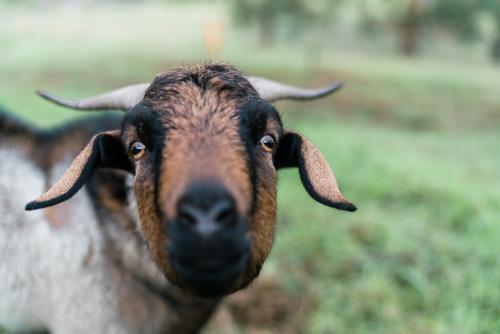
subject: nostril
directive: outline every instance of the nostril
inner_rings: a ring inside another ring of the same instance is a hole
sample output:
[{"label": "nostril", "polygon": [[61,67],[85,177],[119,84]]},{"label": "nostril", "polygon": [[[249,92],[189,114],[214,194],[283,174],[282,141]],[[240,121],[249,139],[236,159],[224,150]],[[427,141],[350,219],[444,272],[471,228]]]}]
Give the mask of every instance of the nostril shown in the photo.
[{"label": "nostril", "polygon": [[198,182],[189,186],[177,203],[177,215],[178,227],[183,227],[204,236],[214,235],[224,227],[231,227],[238,224],[239,219],[239,215],[236,208],[236,203],[234,199],[224,187],[216,183]]},{"label": "nostril", "polygon": [[180,211],[179,216],[179,221],[183,223],[188,225],[192,225],[196,224],[196,220],[193,216],[186,212],[182,211]]},{"label": "nostril", "polygon": [[185,204],[180,206],[178,212],[178,220],[184,225],[190,225],[192,226],[204,222],[225,225],[233,225],[237,220],[237,212],[234,203],[231,201],[225,200],[213,204],[213,206],[206,209],[199,208]]},{"label": "nostril", "polygon": [[237,222],[237,214],[235,206],[232,202],[227,201],[217,204],[212,210],[212,214],[214,222],[225,225],[231,225]]},{"label": "nostril", "polygon": [[206,220],[206,215],[204,211],[194,206],[185,203],[181,205],[180,205],[178,209],[178,220],[184,225],[195,225],[202,221]]}]

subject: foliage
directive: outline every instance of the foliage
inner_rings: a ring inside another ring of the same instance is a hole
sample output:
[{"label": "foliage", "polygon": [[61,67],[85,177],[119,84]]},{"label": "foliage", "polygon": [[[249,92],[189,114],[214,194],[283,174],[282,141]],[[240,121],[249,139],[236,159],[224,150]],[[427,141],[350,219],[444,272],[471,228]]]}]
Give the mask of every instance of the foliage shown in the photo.
[{"label": "foliage", "polygon": [[485,13],[489,15],[494,19],[496,26],[496,35],[493,40],[491,47],[491,54],[494,61],[500,62],[500,2],[495,0],[435,0],[430,11],[430,15],[436,25],[443,26],[451,29],[460,35],[466,38],[476,37],[478,28],[476,17],[478,13]]},{"label": "foliage", "polygon": [[436,25],[454,31],[460,35],[466,37],[475,37],[477,33],[477,25],[475,13],[482,8],[480,2],[472,0],[433,0],[428,11],[429,21]]},{"label": "foliage", "polygon": [[279,22],[298,34],[306,28],[319,22],[322,23],[329,20],[333,15],[335,7],[339,5],[342,1],[316,0],[307,1],[303,0],[275,0],[271,1],[265,0],[236,0],[232,2],[232,11],[236,23],[244,25],[248,25],[255,22],[260,30],[261,40],[265,43],[271,42]]},{"label": "foliage", "polygon": [[377,28],[386,28],[390,26],[392,30],[398,32],[402,52],[413,56],[418,50],[419,40],[423,30],[432,31],[437,29],[446,30],[453,33],[460,38],[471,39],[478,37],[478,13],[485,13],[495,18],[497,22],[497,35],[500,40],[500,2],[495,0],[407,0],[403,1],[385,0],[361,0],[357,2],[361,5],[360,11],[363,15],[363,24],[370,29]]}]

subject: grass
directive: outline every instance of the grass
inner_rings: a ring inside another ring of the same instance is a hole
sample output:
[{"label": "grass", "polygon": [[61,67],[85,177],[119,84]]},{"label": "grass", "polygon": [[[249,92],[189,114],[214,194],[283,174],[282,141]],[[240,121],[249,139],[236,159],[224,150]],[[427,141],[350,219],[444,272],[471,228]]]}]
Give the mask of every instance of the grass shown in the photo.
[{"label": "grass", "polygon": [[[500,177],[500,70],[485,64],[433,59],[415,60],[337,52],[332,49],[323,50],[319,61],[312,65],[307,63],[308,55],[300,46],[281,45],[269,50],[257,49],[250,32],[226,28],[226,46],[219,57],[238,65],[248,72],[308,85],[343,79],[348,87],[335,97],[308,104],[278,103],[288,127],[302,131],[320,148],[332,165],[346,197],[359,206],[359,211],[353,214],[338,212],[315,203],[302,188],[296,170],[280,172],[278,233],[275,248],[263,272],[273,275],[290,295],[308,295],[313,302],[299,328],[307,333],[500,333],[500,189],[497,184]],[[82,96],[129,83],[150,80],[157,71],[175,64],[194,62],[205,58],[201,32],[205,19],[217,17],[230,26],[222,7],[169,5],[92,7],[82,12],[71,9],[28,11],[4,6],[0,11],[0,46],[3,52],[0,67],[0,103],[23,117],[43,126],[61,123],[80,114],[49,105],[31,94],[35,88],[44,88],[69,96]]]},{"label": "grass", "polygon": [[[499,171],[500,159],[490,153],[499,151],[500,144],[495,134],[444,135],[433,133],[415,133],[381,127],[373,128],[341,122],[321,125],[312,120],[301,120],[297,126],[317,143],[332,163],[348,197],[359,205],[360,209],[355,215],[335,214],[325,208],[316,206],[303,192],[293,171],[282,176],[280,199],[282,224],[275,253],[276,259],[297,287],[307,285],[320,303],[306,326],[313,332],[428,333],[492,333],[499,330],[500,300],[498,257],[500,230],[498,210],[500,195],[492,183]],[[302,277],[302,272],[310,273],[310,277]]]}]

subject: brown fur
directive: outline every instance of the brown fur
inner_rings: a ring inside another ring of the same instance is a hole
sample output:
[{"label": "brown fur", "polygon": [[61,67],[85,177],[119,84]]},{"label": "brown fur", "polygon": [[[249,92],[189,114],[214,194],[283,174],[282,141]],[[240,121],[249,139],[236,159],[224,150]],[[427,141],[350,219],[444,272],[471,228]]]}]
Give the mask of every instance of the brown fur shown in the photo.
[{"label": "brown fur", "polygon": [[[228,288],[227,293],[240,289],[257,276],[263,263],[269,254],[274,240],[276,211],[276,167],[273,155],[256,144],[257,135],[270,134],[286,143],[280,157],[282,167],[299,167],[302,180],[311,196],[323,203],[335,207],[351,211],[356,208],[342,197],[335,178],[325,159],[311,143],[300,135],[289,132],[286,141],[279,117],[267,104],[263,105],[254,87],[232,66],[221,64],[208,64],[191,67],[174,68],[157,76],[146,91],[144,98],[125,118],[120,135],[117,131],[107,132],[115,141],[121,134],[121,142],[112,148],[119,151],[137,141],[155,139],[154,143],[150,142],[151,152],[146,150],[143,156],[125,169],[135,172],[134,187],[143,234],[156,263],[168,279],[180,287],[190,290],[177,276],[170,263],[168,223],[177,217],[177,204],[190,185],[208,179],[220,183],[234,199],[239,216],[248,218],[250,245],[250,262],[246,270],[232,286]],[[70,189],[84,169],[86,160],[91,157],[94,138],[73,162],[66,174],[39,200],[48,200]],[[118,211],[113,202],[108,201],[108,209]],[[115,157],[118,161],[120,153],[115,153]],[[262,124],[266,118],[268,124]]]},{"label": "brown fur", "polygon": [[[304,186],[312,197],[324,204],[353,212],[355,207],[344,199],[326,160],[310,142],[298,134],[284,132],[278,114],[267,102],[263,102],[250,82],[231,66],[222,64],[209,64],[190,67],[175,68],[158,75],[148,88],[142,101],[125,116],[121,130],[99,132],[80,153],[60,180],[36,201],[28,204],[28,209],[45,207],[70,198],[84,182],[90,182],[91,198],[103,228],[112,268],[117,268],[116,285],[123,288],[122,295],[152,295],[153,299],[164,299],[160,306],[167,308],[172,318],[162,320],[167,332],[194,332],[199,330],[215,309],[219,299],[200,299],[189,294],[204,295],[178,277],[170,262],[169,226],[178,217],[177,208],[179,201],[193,183],[208,180],[217,182],[234,198],[238,215],[248,223],[248,234],[243,234],[236,244],[246,246],[246,236],[250,238],[250,261],[238,278],[223,284],[223,289],[215,295],[228,294],[247,286],[258,274],[272,247],[275,237],[277,168],[298,166]],[[56,162],[68,158],[68,152],[76,152],[82,145],[80,139],[89,135],[85,132],[67,132],[53,141],[44,137],[44,145],[65,142],[60,146],[37,154],[34,160],[47,169]],[[130,212],[124,174],[94,170],[99,167],[120,168],[135,175],[133,186],[139,217],[139,224]],[[70,209],[63,205],[45,210],[46,217],[56,225],[61,226]],[[127,158],[127,150],[135,141],[142,141],[146,149],[137,161]],[[122,314],[131,319],[141,307],[140,301],[120,304]],[[259,146],[258,140],[265,134],[273,136],[276,140],[274,152]],[[91,251],[85,261],[91,263]],[[193,241],[189,247],[199,247]]]},{"label": "brown fur", "polygon": [[[160,306],[169,308],[168,318],[163,319],[162,332],[169,333],[197,333],[214,311],[218,303],[218,300],[205,300],[190,296],[184,293],[177,288],[151,273],[148,269],[149,257],[144,258],[144,262],[139,260],[141,266],[138,266],[137,259],[130,259],[120,246],[125,239],[134,239],[139,251],[144,240],[136,228],[136,223],[127,209],[129,204],[122,191],[127,191],[123,173],[113,170],[101,170],[94,175],[88,187],[94,204],[97,209],[100,219],[103,223],[103,234],[107,240],[107,252],[112,260],[112,265],[118,267],[121,276],[114,277],[115,285],[120,286],[123,295],[140,296],[153,294],[164,303]],[[141,309],[141,299],[131,297],[128,303],[119,304],[123,312],[132,322],[137,311]],[[133,253],[140,258],[141,254],[137,251]]]},{"label": "brown fur", "polygon": [[[166,245],[168,238],[165,226],[158,215],[163,214],[169,220],[176,216],[176,204],[179,199],[191,182],[208,178],[219,180],[236,200],[237,208],[241,215],[249,215],[252,201],[252,190],[249,171],[245,159],[246,153],[239,131],[239,118],[238,111],[248,98],[257,94],[251,85],[233,68],[226,65],[206,66],[179,68],[168,71],[156,77],[147,92],[145,98],[152,106],[159,116],[163,126],[167,131],[158,187],[160,213],[156,212],[154,202],[154,186],[152,182],[152,167],[146,158],[136,162],[136,175],[135,186],[138,205],[144,233],[156,261],[170,280],[183,287],[170,265]],[[231,290],[236,290],[249,283],[258,273],[271,248],[274,238],[276,203],[276,175],[270,154],[261,152],[257,159],[257,193],[254,213],[250,223],[251,253],[251,263],[247,272]],[[125,128],[125,141],[129,144],[138,139],[134,129]],[[267,124],[273,131],[277,131],[277,124]]]},{"label": "brown fur", "polygon": [[[277,175],[271,160],[258,159],[259,163],[257,166],[257,185],[256,189],[257,193],[255,207],[257,208],[254,213],[250,227],[250,234],[252,242],[252,250],[250,271],[248,275],[253,278],[258,274],[263,263],[269,254],[273,244],[275,235],[276,213],[276,189]],[[260,152],[263,155],[268,153]]]},{"label": "brown fur", "polygon": [[[176,204],[190,183],[207,178],[218,180],[235,199],[238,212],[242,216],[249,216],[249,236],[251,240],[250,263],[246,271],[227,292],[235,291],[246,285],[257,276],[271,249],[274,240],[276,208],[276,174],[271,155],[263,150],[256,150],[256,189],[253,195],[249,167],[245,158],[247,153],[240,132],[240,108],[252,97],[257,97],[257,93],[247,80],[235,69],[227,65],[203,65],[190,68],[175,68],[157,76],[147,91],[145,99],[152,107],[166,133],[159,180],[156,190],[152,176],[155,168],[152,159],[143,158],[136,162],[134,187],[143,234],[157,265],[173,283],[183,287],[183,283],[176,276],[175,271],[171,268],[169,255],[167,251],[168,239],[166,223],[176,216]],[[38,200],[50,199],[68,190],[80,174],[91,152],[94,138],[79,155],[65,175]],[[123,203],[117,202],[105,187],[98,191],[99,205],[103,206],[119,220],[129,225],[126,215],[121,214]],[[121,133],[125,148],[139,138],[136,127],[126,126]],[[265,130],[278,138],[282,131],[281,126],[274,120],[269,120]],[[46,213],[56,225],[60,225],[62,220],[58,218],[65,214],[62,205],[60,210],[49,209]],[[48,156],[49,161],[62,159],[66,153],[64,149],[55,147]],[[68,146],[71,152],[74,143],[81,144],[77,134],[65,134],[67,138],[75,137]],[[154,203],[155,191],[159,194],[158,203]],[[110,131],[111,136],[118,136],[117,131]]]}]

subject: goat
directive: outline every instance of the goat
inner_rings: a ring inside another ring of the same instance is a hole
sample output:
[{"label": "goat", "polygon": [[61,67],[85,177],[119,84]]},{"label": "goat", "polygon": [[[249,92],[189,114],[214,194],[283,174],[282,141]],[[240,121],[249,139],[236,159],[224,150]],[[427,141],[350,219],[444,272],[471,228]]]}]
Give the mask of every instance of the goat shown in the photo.
[{"label": "goat", "polygon": [[[188,333],[200,330],[223,297],[247,286],[258,274],[271,249],[275,235],[277,169],[296,166],[306,191],[320,203],[342,210],[353,211],[357,208],[345,199],[325,158],[313,144],[299,133],[283,129],[279,114],[270,102],[282,99],[312,99],[327,95],[339,89],[339,83],[320,89],[303,89],[256,77],[245,77],[232,66],[224,64],[205,64],[171,69],[156,76],[151,84],[134,85],[82,100],[68,100],[43,92],[38,94],[60,105],[81,110],[119,109],[126,112],[123,118],[92,119],[52,132],[35,130],[3,116],[0,123],[2,162],[0,166],[0,188],[3,217],[0,226],[0,325],[11,331],[31,331],[48,330],[52,333]],[[20,212],[19,206],[29,201],[25,210],[45,209],[32,212]],[[44,193],[31,202],[36,193]],[[86,184],[86,192],[78,192]]]}]

